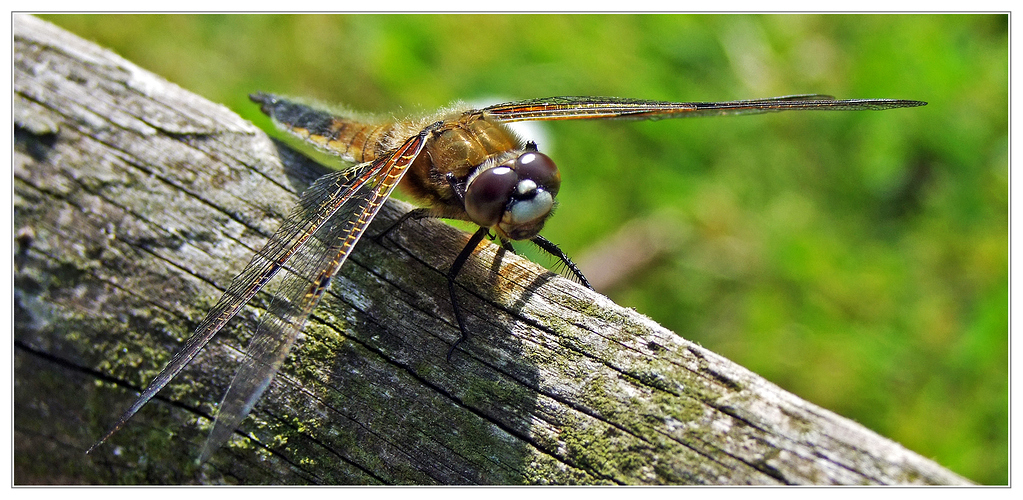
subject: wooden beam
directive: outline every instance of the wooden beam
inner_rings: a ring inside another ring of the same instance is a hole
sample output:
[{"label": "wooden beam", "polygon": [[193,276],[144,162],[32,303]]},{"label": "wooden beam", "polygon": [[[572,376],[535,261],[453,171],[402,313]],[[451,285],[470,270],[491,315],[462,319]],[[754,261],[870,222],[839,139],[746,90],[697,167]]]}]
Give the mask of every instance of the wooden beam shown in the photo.
[{"label": "wooden beam", "polygon": [[[203,466],[194,463],[210,426],[209,416],[225,390],[268,295],[262,293],[189,367],[117,435],[89,456],[84,454],[178,349],[230,281],[281,222],[306,185],[326,170],[229,111],[186,91],[105,50],[30,16],[14,15],[14,107],[14,483],[473,484],[889,484],[898,483],[965,484],[966,480],[853,422],[797,398],[747,370],[658,326],[652,320],[484,242],[459,279],[459,297],[472,335],[447,363],[444,354],[458,335],[443,274],[469,235],[437,221],[410,222],[382,241],[365,238],[333,284],[275,382],[231,442]],[[369,231],[379,231],[409,207],[392,200]]]}]

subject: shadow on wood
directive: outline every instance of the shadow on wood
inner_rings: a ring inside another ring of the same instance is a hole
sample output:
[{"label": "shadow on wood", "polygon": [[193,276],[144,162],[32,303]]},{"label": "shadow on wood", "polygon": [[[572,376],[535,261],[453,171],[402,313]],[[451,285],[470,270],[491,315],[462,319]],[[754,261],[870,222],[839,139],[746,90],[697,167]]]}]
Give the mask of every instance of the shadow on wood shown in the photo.
[{"label": "shadow on wood", "polygon": [[[568,483],[586,484],[697,483],[762,484],[965,483],[962,478],[848,420],[803,401],[721,357],[674,335],[641,315],[485,242],[459,278],[459,296],[472,337],[445,363],[446,350],[458,336],[443,275],[469,235],[436,221],[411,222],[380,241],[364,238],[305,329],[281,373],[234,438],[204,466],[194,464],[214,412],[269,295],[262,292],[165,390],[107,443],[88,456],[84,454],[180,346],[233,277],[273,232],[305,186],[324,170],[224,108],[185,91],[109,53],[33,17],[14,16],[15,483],[473,484]],[[368,232],[373,235],[409,208],[392,200]]]}]

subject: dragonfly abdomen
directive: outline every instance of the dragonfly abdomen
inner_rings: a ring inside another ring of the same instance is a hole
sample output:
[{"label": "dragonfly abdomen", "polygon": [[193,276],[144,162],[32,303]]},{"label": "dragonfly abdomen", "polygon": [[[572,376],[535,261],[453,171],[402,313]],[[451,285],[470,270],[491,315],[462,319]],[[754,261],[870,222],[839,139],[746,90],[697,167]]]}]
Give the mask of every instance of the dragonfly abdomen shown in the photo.
[{"label": "dragonfly abdomen", "polygon": [[393,124],[376,124],[338,116],[271,94],[257,93],[249,96],[251,100],[261,105],[261,111],[273,119],[278,125],[294,135],[330,153],[356,163],[372,161],[385,152],[384,147],[389,141],[385,140],[394,127]]}]

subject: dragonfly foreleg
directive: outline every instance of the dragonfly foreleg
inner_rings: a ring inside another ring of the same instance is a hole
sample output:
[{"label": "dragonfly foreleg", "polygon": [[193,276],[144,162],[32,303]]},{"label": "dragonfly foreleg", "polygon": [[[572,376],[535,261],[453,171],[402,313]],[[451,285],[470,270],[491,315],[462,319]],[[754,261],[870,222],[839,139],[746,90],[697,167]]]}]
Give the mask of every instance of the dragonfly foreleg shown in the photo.
[{"label": "dragonfly foreleg", "polygon": [[444,176],[449,186],[457,197],[463,209],[465,205],[465,196],[466,188],[464,184],[459,182],[456,176],[453,173],[449,172]]}]

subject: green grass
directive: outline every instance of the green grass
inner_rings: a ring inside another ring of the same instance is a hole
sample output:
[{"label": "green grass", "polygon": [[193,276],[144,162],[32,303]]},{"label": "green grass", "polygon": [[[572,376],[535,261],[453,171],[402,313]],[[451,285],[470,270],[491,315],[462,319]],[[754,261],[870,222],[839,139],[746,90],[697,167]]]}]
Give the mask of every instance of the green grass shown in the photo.
[{"label": "green grass", "polygon": [[457,99],[542,97],[552,95],[602,95],[671,100],[724,100],[813,92],[848,98],[886,97],[928,100],[927,108],[859,113],[809,113],[653,122],[575,122],[548,125],[552,140],[540,144],[562,167],[561,206],[543,233],[580,259],[627,223],[659,217],[672,222],[661,230],[674,244],[652,264],[606,292],[618,302],[636,308],[676,332],[742,364],[800,396],[850,418],[979,483],[1008,483],[1008,98],[1007,15],[649,15],[445,15],[279,16],[51,15],[42,17],[114,50],[131,61],[268,127],[246,94],[259,89],[342,104],[365,111],[396,113],[439,107]]}]

